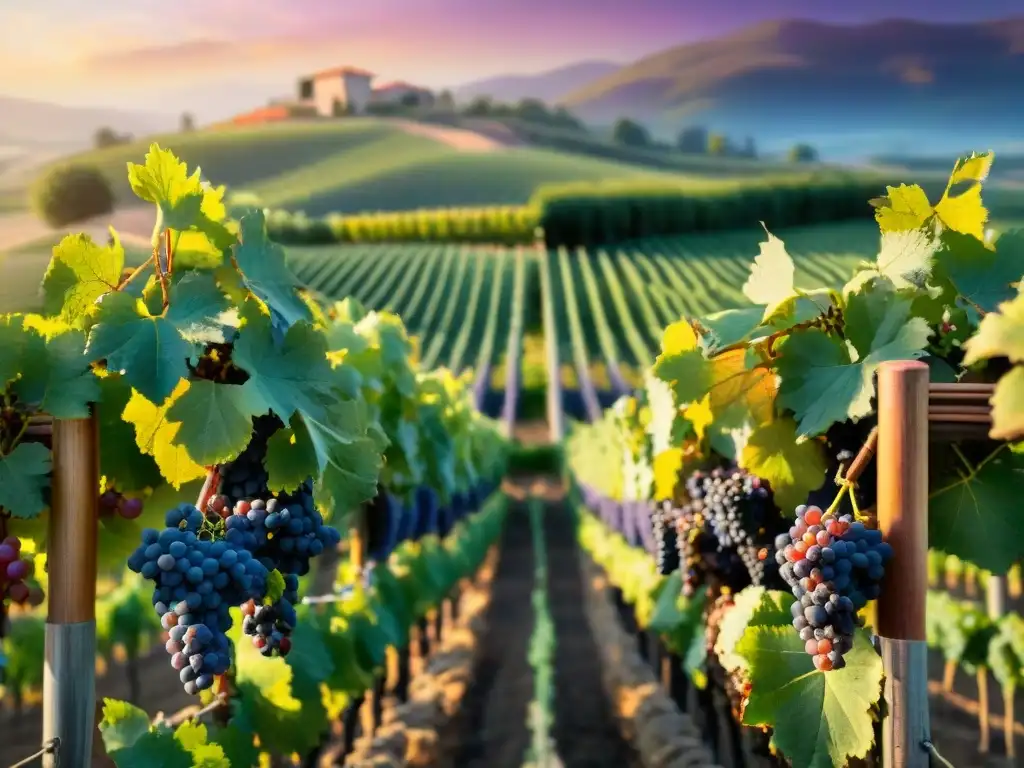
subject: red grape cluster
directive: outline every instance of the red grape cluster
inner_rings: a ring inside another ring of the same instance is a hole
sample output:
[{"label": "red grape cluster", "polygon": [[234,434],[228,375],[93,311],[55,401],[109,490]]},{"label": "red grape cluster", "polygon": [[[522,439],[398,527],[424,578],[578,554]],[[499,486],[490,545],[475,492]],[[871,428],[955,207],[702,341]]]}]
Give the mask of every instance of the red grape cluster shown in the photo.
[{"label": "red grape cluster", "polygon": [[21,557],[21,541],[17,538],[12,536],[4,539],[0,546],[0,598],[7,597],[16,604],[24,604],[29,600],[31,590],[25,580],[30,575],[31,567],[29,562]]},{"label": "red grape cluster", "polygon": [[100,495],[99,502],[100,517],[110,517],[116,514],[124,519],[131,520],[137,519],[142,514],[144,505],[143,499],[134,497],[128,497],[113,488],[109,488]]}]

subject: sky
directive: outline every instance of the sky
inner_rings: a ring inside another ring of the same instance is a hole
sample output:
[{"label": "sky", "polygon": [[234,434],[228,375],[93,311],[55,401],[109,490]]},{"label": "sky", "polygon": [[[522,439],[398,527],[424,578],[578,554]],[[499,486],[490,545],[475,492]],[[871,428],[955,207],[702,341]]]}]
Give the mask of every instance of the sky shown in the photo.
[{"label": "sky", "polygon": [[0,94],[71,105],[115,107],[177,114],[190,109],[201,119],[215,119],[293,92],[298,76],[322,68],[349,65],[370,69],[382,80],[402,79],[438,89],[500,74],[538,72],[583,60],[599,59],[626,62],[677,44],[719,36],[757,22],[782,18],[809,18],[840,23],[861,23],[896,17],[945,22],[993,19],[1024,13],[1022,0],[717,0],[711,3],[686,0],[326,0],[33,0],[32,4],[0,0]]}]

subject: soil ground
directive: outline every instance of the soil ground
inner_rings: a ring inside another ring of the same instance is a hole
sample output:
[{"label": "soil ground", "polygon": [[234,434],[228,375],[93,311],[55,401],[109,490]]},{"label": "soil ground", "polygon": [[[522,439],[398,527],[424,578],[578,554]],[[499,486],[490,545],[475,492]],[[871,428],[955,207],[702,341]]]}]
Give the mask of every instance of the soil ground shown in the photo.
[{"label": "soil ground", "polygon": [[544,529],[548,552],[548,587],[550,608],[556,625],[554,739],[560,764],[566,768],[632,768],[640,765],[628,744],[620,736],[604,694],[596,646],[583,613],[583,598],[574,528],[560,488],[549,478],[522,476],[508,483],[508,491],[515,501],[508,520],[488,615],[488,629],[464,709],[469,715],[464,722],[460,750],[453,763],[456,768],[522,768],[531,741],[527,723],[527,708],[533,696],[533,682],[527,656],[534,615],[530,595],[533,588],[534,566],[526,498],[531,493],[545,500]]}]

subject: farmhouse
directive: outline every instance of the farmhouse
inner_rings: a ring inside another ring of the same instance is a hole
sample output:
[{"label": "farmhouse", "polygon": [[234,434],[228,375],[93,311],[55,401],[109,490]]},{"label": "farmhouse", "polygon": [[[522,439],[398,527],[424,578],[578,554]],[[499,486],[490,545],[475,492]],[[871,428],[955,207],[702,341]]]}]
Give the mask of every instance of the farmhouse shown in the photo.
[{"label": "farmhouse", "polygon": [[300,79],[298,86],[298,95],[300,103],[312,103],[318,115],[325,116],[344,114],[363,114],[370,103],[373,92],[371,85],[374,74],[354,67],[341,67],[321,71]]},{"label": "farmhouse", "polygon": [[434,102],[434,93],[428,89],[402,81],[394,81],[373,89],[370,104],[379,105],[417,107],[431,107]]}]

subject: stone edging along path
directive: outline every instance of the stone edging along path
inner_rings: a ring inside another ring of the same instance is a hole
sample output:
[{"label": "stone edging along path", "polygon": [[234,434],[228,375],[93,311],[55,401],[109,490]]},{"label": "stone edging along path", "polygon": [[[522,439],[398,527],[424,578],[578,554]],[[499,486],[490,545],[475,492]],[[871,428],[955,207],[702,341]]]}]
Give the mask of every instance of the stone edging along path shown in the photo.
[{"label": "stone edging along path", "polygon": [[486,612],[492,596],[492,586],[499,556],[495,545],[472,583],[464,587],[459,598],[458,617],[446,631],[439,646],[427,660],[424,669],[410,682],[408,702],[393,708],[372,740],[364,739],[356,743],[354,750],[344,764],[353,768],[395,768],[437,766],[444,755],[451,753],[453,745],[449,744],[452,726],[471,681],[479,643],[485,632]]},{"label": "stone edging along path", "polygon": [[650,667],[638,654],[635,638],[625,632],[611,598],[606,578],[585,552],[580,552],[580,576],[583,581],[585,602],[584,610],[600,654],[604,687],[624,737],[634,746],[646,768],[719,768],[704,743],[700,732],[689,716],[682,712],[661,687]]}]

